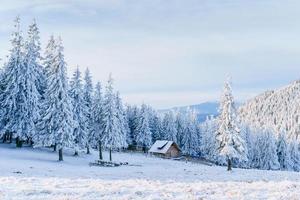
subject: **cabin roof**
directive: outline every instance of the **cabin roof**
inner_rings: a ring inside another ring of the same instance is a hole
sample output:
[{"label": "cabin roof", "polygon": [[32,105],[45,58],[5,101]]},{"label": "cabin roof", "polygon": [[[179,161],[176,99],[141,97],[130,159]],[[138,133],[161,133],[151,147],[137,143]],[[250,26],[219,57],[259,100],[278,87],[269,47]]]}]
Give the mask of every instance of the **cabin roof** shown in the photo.
[{"label": "cabin roof", "polygon": [[161,140],[157,140],[152,146],[148,152],[153,153],[159,153],[163,154],[167,153],[167,152],[172,145],[174,144],[179,151],[180,151],[179,147],[177,145],[174,141]]}]

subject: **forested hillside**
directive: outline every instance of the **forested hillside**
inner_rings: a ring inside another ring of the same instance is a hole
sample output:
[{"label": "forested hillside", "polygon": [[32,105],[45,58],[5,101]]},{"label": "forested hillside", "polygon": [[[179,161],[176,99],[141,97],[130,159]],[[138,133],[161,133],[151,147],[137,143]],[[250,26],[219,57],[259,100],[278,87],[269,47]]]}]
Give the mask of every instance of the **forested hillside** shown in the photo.
[{"label": "forested hillside", "polygon": [[274,91],[268,91],[246,102],[239,110],[239,114],[242,121],[257,127],[268,129],[271,129],[277,137],[281,134],[285,134],[287,138],[292,139],[297,139],[299,142],[300,124],[299,120],[300,110],[300,81],[295,81],[289,85]]}]

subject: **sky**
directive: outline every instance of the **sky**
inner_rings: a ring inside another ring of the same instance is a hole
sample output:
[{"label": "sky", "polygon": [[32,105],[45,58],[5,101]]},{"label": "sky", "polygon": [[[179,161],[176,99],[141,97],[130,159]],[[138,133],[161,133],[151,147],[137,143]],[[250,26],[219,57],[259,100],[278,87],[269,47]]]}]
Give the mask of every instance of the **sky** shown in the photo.
[{"label": "sky", "polygon": [[159,109],[187,105],[196,104],[207,101],[217,101],[221,95],[223,84],[227,76],[231,76],[234,94],[236,101],[244,101],[266,90],[274,89],[285,85],[300,78],[300,1],[294,0],[253,0],[249,1],[241,0],[93,0],[39,0],[12,0],[6,1],[0,0],[0,57],[4,63],[9,52],[11,33],[13,29],[13,21],[16,16],[20,15],[24,36],[26,37],[27,27],[35,17],[40,29],[43,48],[51,34],[62,37],[65,49],[65,56],[68,66],[68,73],[71,75],[77,65],[83,71],[88,67],[92,73],[94,82],[101,81],[104,87],[110,72],[115,80],[115,89],[119,90],[123,99],[126,103],[135,104],[147,103]]}]

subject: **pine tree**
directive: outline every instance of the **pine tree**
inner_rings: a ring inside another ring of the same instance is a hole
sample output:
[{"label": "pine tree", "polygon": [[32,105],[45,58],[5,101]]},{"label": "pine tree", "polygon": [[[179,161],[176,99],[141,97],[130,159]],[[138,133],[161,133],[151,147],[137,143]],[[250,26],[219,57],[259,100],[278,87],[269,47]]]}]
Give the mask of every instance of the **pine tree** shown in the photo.
[{"label": "pine tree", "polygon": [[91,129],[93,121],[92,116],[92,102],[93,104],[92,96],[93,90],[92,77],[91,77],[89,69],[87,68],[85,72],[84,81],[83,96],[85,103],[86,111],[87,129],[87,140],[86,142],[87,154],[90,154],[90,145],[92,138],[92,133]]},{"label": "pine tree", "polygon": [[63,49],[62,43],[60,37],[56,42],[55,49],[51,69],[52,73],[50,74],[48,82],[48,86],[45,92],[46,99],[45,99],[43,104],[44,112],[42,113],[42,117],[38,124],[39,130],[39,135],[37,141],[38,146],[45,146],[56,145],[59,151],[59,161],[63,161],[63,147],[73,147],[74,143],[73,130],[76,125],[73,119],[72,105],[70,97],[68,94],[68,86],[66,70],[66,64],[64,60]]},{"label": "pine tree", "polygon": [[144,103],[141,108],[140,117],[139,116],[139,121],[136,132],[137,132],[136,141],[137,141],[137,145],[143,147],[144,151],[145,152],[146,152],[146,148],[148,148],[151,146],[152,142],[152,134],[150,130],[149,123],[149,114],[147,106]]},{"label": "pine tree", "polygon": [[152,141],[154,142],[158,140],[161,140],[162,138],[162,121],[160,117],[157,113],[155,113],[153,119],[152,118],[152,123],[150,125],[150,130],[152,134]]},{"label": "pine tree", "polygon": [[234,102],[229,81],[228,80],[225,84],[223,93],[220,104],[219,128],[216,137],[217,142],[218,140],[218,150],[221,155],[226,157],[227,161],[228,171],[232,171],[232,159],[235,158],[242,159],[246,159],[246,151],[247,151],[245,143],[240,134],[240,131],[236,123],[236,118]]},{"label": "pine tree", "polygon": [[286,140],[285,134],[281,133],[282,134],[279,134],[277,146],[277,152],[278,160],[280,165],[280,169],[285,170],[290,170],[292,167],[291,159],[290,154],[288,147],[287,138]]},{"label": "pine tree", "polygon": [[175,121],[174,113],[170,111],[171,112],[166,113],[163,120],[163,137],[165,140],[174,141],[176,144],[177,142],[177,137],[176,139],[177,133]]},{"label": "pine tree", "polygon": [[75,156],[77,156],[79,151],[79,149],[81,149],[85,148],[87,141],[87,132],[88,128],[87,119],[87,110],[85,102],[83,99],[83,92],[81,78],[81,74],[78,68],[77,66],[77,68],[73,75],[70,85],[69,96],[70,94],[72,104],[74,121],[76,122],[76,127],[75,125],[73,134],[74,140]]},{"label": "pine tree", "polygon": [[241,124],[241,135],[244,140],[247,147],[247,156],[246,154],[247,160],[234,160],[237,162],[236,165],[242,168],[249,168],[251,166],[251,162],[253,157],[253,145],[254,147],[253,140],[254,142],[253,136],[253,132],[254,132],[249,125],[242,123]]},{"label": "pine tree", "polygon": [[188,124],[184,125],[186,127],[182,140],[183,144],[182,149],[185,154],[192,155],[194,156],[197,155],[199,149],[200,143],[200,139],[198,133],[196,118],[196,114],[192,111],[188,111],[188,116],[186,122]]},{"label": "pine tree", "polygon": [[120,122],[118,118],[116,105],[116,101],[113,89],[113,80],[110,74],[109,78],[108,83],[106,87],[106,92],[104,97],[103,114],[102,126],[103,130],[102,136],[102,140],[104,147],[108,148],[110,153],[110,162],[112,159],[112,154],[111,154],[113,149],[119,149],[123,147],[126,143],[120,129],[121,127]]},{"label": "pine tree", "polygon": [[53,35],[51,35],[46,47],[45,54],[43,60],[43,67],[44,65],[43,72],[46,80],[45,81],[45,86],[43,87],[47,88],[47,82],[50,76],[53,72],[53,68],[52,70],[53,64],[55,51],[56,43],[55,45],[55,40]]},{"label": "pine tree", "polygon": [[34,19],[32,23],[29,27],[28,34],[28,38],[25,47],[26,48],[25,53],[25,65],[28,65],[29,68],[31,68],[34,78],[34,81],[37,89],[40,95],[44,94],[45,86],[45,77],[41,63],[41,59],[42,59],[40,54],[41,48],[40,38],[39,33],[40,33],[37,24],[35,20]]},{"label": "pine tree", "polygon": [[96,142],[96,144],[94,143],[91,144],[95,146],[97,145],[98,146],[99,154],[99,159],[101,160],[103,159],[102,152],[102,140],[103,134],[102,136],[103,131],[102,124],[103,110],[103,106],[102,91],[100,82],[99,81],[96,85],[94,93],[94,95],[92,107],[92,117],[93,121],[91,129],[92,135],[92,139],[90,140]]},{"label": "pine tree", "polygon": [[128,104],[127,108],[126,113],[128,121],[129,131],[130,131],[128,136],[127,139],[127,143],[133,146],[132,147],[132,148],[136,147],[137,144],[136,139],[137,131],[136,131],[139,121],[139,115],[140,111],[138,107],[136,106],[129,106]]},{"label": "pine tree", "polygon": [[201,157],[220,165],[225,165],[226,161],[222,155],[221,157],[218,151],[218,143],[216,139],[216,136],[218,128],[218,121],[217,119],[212,117],[208,117],[204,123],[201,126],[202,137],[200,143],[200,153]]},{"label": "pine tree", "polygon": [[256,149],[254,155],[254,159],[253,163],[254,167],[267,170],[276,170],[280,169],[280,165],[278,161],[278,158],[276,150],[276,141],[274,137],[274,134],[268,130],[262,130],[262,132],[258,134],[257,133],[256,140],[255,145],[254,145]]},{"label": "pine tree", "polygon": [[39,31],[35,19],[29,27],[28,34],[28,38],[25,45],[24,65],[25,69],[24,75],[25,85],[25,93],[27,104],[27,111],[26,116],[27,123],[30,130],[27,134],[27,138],[31,141],[36,133],[36,129],[35,124],[40,119],[39,112],[41,96],[44,91],[44,84],[45,80],[42,71],[42,67],[40,63],[41,58],[40,53],[40,42]]},{"label": "pine tree", "polygon": [[15,21],[15,30],[12,35],[13,37],[11,41],[12,45],[11,53],[8,61],[5,66],[3,73],[3,79],[1,80],[2,90],[0,95],[1,107],[2,108],[1,115],[1,135],[9,133],[11,138],[16,138],[16,143],[19,148],[22,144],[21,141],[27,139],[27,136],[33,134],[35,130],[34,122],[32,114],[28,106],[29,106],[28,97],[35,94],[35,90],[31,95],[31,91],[27,91],[31,87],[35,88],[33,84],[34,80],[26,80],[28,75],[27,68],[24,63],[24,52],[22,51],[23,45],[23,39],[21,35],[20,26],[20,19],[18,16]]},{"label": "pine tree", "polygon": [[57,48],[56,42],[53,36],[53,34],[47,44],[43,60],[43,64],[44,68],[43,67],[43,72],[45,80],[44,81],[44,85],[42,97],[40,103],[40,118],[37,123],[37,130],[38,130],[33,139],[35,143],[34,147],[35,146],[48,146],[53,145],[54,149],[55,152],[56,150],[56,146],[54,140],[54,135],[51,129],[51,126],[48,126],[47,122],[44,118],[49,111],[47,111],[49,104],[50,99],[46,91],[48,88],[51,80],[54,76],[54,65],[56,53],[56,46]]},{"label": "pine tree", "polygon": [[176,120],[175,120],[177,132],[177,143],[182,150],[183,147],[185,142],[184,141],[185,134],[187,130],[187,123],[186,118],[182,113],[178,112],[176,115]]},{"label": "pine tree", "polygon": [[128,135],[130,131],[129,129],[128,120],[125,112],[123,107],[122,100],[121,100],[119,92],[117,92],[115,96],[116,106],[117,113],[117,117],[119,121],[120,126],[121,136],[124,138],[120,141],[122,141],[125,143],[121,145],[124,147],[126,147],[128,146],[127,139],[127,135]]},{"label": "pine tree", "polygon": [[290,157],[292,165],[292,169],[295,171],[299,172],[300,170],[300,157],[299,144],[296,140],[292,140],[289,144],[288,146],[289,148]]}]

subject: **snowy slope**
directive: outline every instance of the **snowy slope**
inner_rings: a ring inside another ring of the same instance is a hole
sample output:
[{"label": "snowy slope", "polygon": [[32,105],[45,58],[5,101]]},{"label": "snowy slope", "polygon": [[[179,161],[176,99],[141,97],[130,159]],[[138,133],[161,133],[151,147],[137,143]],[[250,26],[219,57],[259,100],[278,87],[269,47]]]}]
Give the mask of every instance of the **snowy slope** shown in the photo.
[{"label": "snowy slope", "polygon": [[71,156],[72,152],[65,156],[65,161],[61,163],[56,161],[57,155],[46,149],[33,149],[28,148],[20,149],[16,149],[7,145],[0,145],[0,169],[1,173],[0,178],[0,199],[104,199],[218,199],[300,199],[300,174],[292,172],[269,171],[234,169],[233,173],[228,173],[225,167],[209,166],[179,161],[166,160],[153,157],[147,157],[141,154],[119,153],[112,154],[115,159],[121,161],[128,161],[132,166],[125,166],[114,168],[89,167],[88,163],[95,160],[97,156],[96,152],[92,155],[83,155],[77,158]]},{"label": "snowy slope", "polygon": [[291,139],[294,135],[298,137],[299,130],[300,132],[299,119],[298,121],[300,110],[300,81],[295,81],[289,85],[273,91],[267,91],[250,100],[243,105],[239,108],[239,112],[241,119],[245,122],[258,127],[271,128],[277,135],[282,132],[286,132],[287,136]]}]

